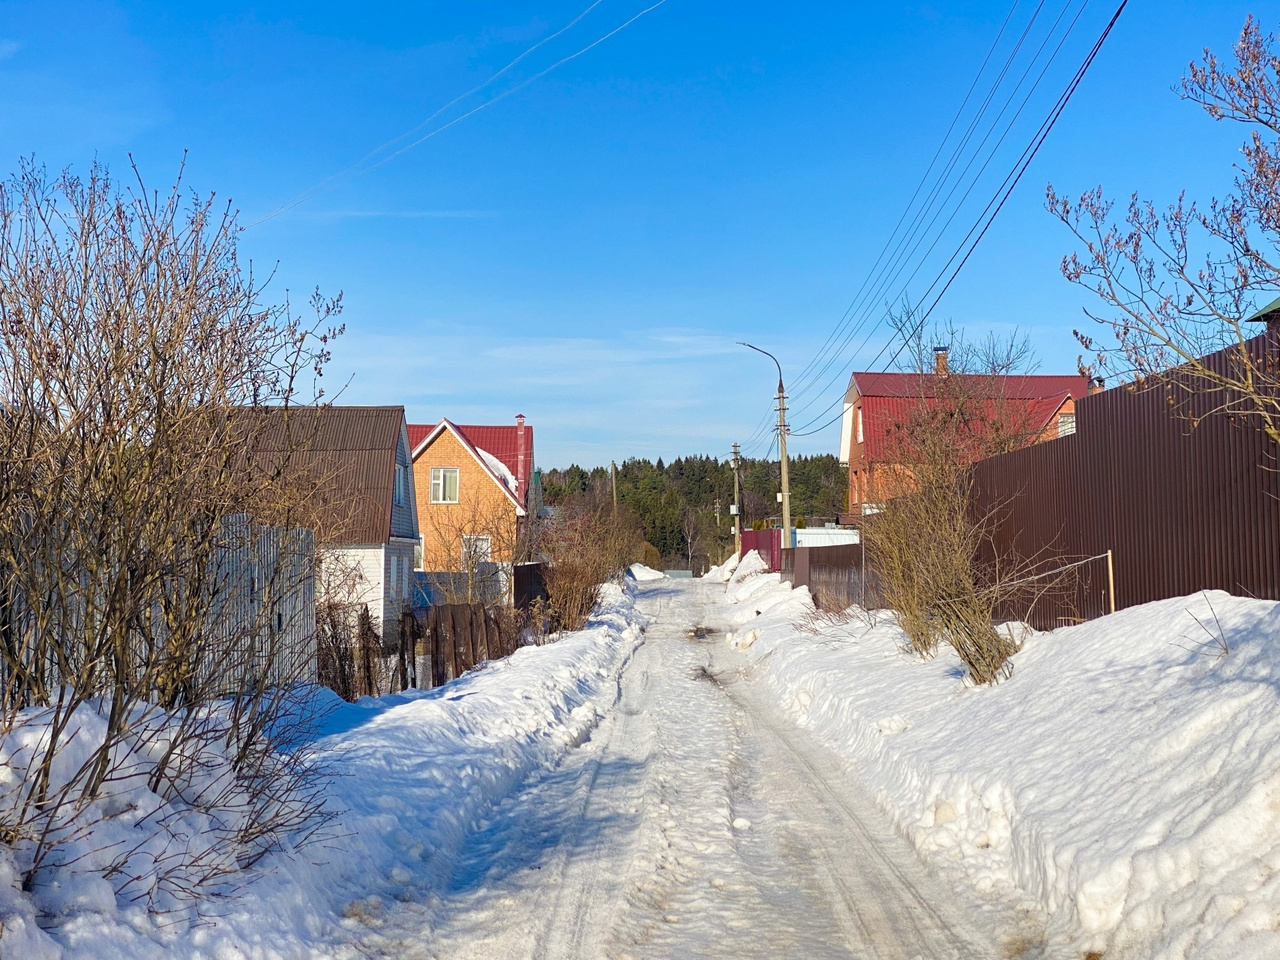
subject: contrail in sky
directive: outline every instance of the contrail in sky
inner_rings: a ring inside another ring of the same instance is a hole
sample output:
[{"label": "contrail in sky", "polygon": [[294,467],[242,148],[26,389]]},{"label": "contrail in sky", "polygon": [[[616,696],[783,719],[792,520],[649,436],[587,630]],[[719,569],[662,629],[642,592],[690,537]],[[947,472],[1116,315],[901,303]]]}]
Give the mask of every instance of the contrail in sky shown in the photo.
[{"label": "contrail in sky", "polygon": [[451,107],[488,86],[542,46],[565,33],[577,24],[604,0],[595,0],[591,4],[561,29],[537,42],[480,84],[448,102],[415,127],[376,148],[354,164],[298,194],[271,212],[245,225],[245,229],[264,223],[333,188],[380,167],[465,119],[524,88],[615,35],[668,0],[658,0],[604,35],[518,84],[508,89],[371,164],[370,160],[387,149],[419,132]]}]

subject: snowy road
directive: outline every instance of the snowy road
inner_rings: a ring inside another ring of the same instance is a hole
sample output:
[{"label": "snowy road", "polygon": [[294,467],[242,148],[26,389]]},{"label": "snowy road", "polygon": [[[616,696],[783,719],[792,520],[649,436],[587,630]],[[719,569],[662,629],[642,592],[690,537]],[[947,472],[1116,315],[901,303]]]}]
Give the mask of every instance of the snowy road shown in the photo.
[{"label": "snowy road", "polygon": [[412,958],[829,958],[879,958],[894,960],[1001,957],[984,920],[959,906],[950,890],[928,873],[875,807],[804,734],[753,703],[745,684],[735,682],[743,661],[721,641],[722,585],[662,580],[640,586],[640,606],[652,619],[647,635],[622,674],[617,705],[558,768],[538,774],[472,833],[440,896],[396,908],[364,945],[372,955]]}]

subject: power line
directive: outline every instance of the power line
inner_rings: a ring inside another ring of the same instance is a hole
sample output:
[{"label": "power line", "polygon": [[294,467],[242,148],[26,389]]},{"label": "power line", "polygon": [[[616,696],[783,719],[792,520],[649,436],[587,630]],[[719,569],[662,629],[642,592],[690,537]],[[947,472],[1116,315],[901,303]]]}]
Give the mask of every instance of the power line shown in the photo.
[{"label": "power line", "polygon": [[941,139],[930,162],[885,244],[840,321],[812,359],[796,376],[796,389],[804,390],[805,376],[813,365],[819,360],[828,346],[840,332],[860,301],[864,290],[892,245],[893,241],[933,170],[947,142],[964,112],[972,95],[1021,0],[1014,0],[998,32],[971,83],[947,130]]},{"label": "power line", "polygon": [[[948,162],[894,253],[894,261],[887,264],[859,322],[845,337],[838,348],[804,388],[796,391],[797,397],[807,392],[839,360],[874,310],[874,303],[901,274],[908,259],[914,257],[953,198],[1011,106],[1057,31],[1074,0],[1067,0],[1034,54],[957,179],[947,192],[942,205],[930,215],[930,211],[955,169],[1027,37],[1043,6],[1039,4],[1035,11]],[[1060,52],[1088,3],[1084,0],[1031,86],[940,229],[904,282],[900,297],[922,268],[978,184]],[[884,322],[882,315],[869,331],[855,354],[864,348]],[[797,407],[797,412],[807,409],[830,387],[830,383],[824,385],[819,395]],[[930,217],[922,232],[920,225],[924,217]]]},{"label": "power line", "polygon": [[[918,333],[974,251],[982,239],[1065,109],[1127,5],[1128,0],[1121,0],[1114,13],[1066,88],[1009,175],[962,242],[961,247],[973,237],[959,262],[930,304],[899,345],[887,365],[894,364],[910,338]],[[842,412],[816,429],[795,433],[796,437],[811,435],[833,424],[843,416]],[[874,366],[889,347],[887,342],[870,365]],[[947,265],[951,264],[961,252],[959,248]],[[834,401],[824,413],[834,406]]]}]

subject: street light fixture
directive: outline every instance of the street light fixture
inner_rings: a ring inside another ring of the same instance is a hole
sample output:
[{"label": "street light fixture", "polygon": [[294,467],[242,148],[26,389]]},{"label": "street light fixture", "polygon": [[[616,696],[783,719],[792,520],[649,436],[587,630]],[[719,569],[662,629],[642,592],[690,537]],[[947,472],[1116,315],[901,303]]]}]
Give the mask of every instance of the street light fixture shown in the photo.
[{"label": "street light fixture", "polygon": [[786,398],[780,362],[771,353],[751,344],[739,341],[739,345],[745,346],[770,358],[778,369],[778,385],[777,389],[779,450],[780,458],[781,490],[780,498],[782,505],[782,531],[781,542],[784,549],[791,548],[790,494],[786,442],[787,430],[785,417],[786,411]]}]

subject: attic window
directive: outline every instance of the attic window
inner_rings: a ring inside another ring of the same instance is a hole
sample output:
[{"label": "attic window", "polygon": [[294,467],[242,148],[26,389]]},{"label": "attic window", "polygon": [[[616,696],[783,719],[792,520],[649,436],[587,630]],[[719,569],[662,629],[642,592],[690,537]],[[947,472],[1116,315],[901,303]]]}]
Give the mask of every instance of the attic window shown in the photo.
[{"label": "attic window", "polygon": [[862,410],[860,404],[856,410],[857,442],[860,444],[864,442],[863,425]]},{"label": "attic window", "polygon": [[431,503],[458,503],[459,472],[458,468],[433,467],[431,471]]},{"label": "attic window", "polygon": [[407,467],[398,463],[395,468],[394,479],[394,504],[400,506],[405,505],[407,485]]},{"label": "attic window", "polygon": [[1076,434],[1076,425],[1074,413],[1063,413],[1058,415],[1058,438]]}]

